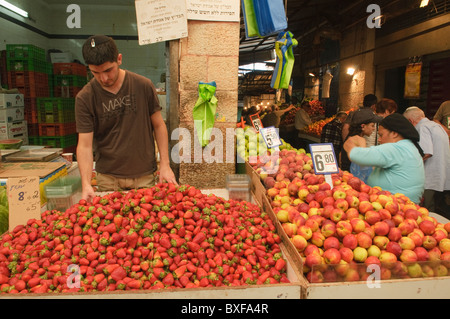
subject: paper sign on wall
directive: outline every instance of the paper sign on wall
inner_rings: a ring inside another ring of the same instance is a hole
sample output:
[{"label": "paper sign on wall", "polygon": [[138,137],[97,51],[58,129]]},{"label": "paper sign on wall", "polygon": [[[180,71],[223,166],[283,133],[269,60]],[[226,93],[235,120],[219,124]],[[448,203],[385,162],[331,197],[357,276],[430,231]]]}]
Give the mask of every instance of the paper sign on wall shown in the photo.
[{"label": "paper sign on wall", "polygon": [[26,177],[22,177],[8,178],[7,183],[7,187],[9,210],[9,230],[13,230],[18,225],[25,225],[29,219],[41,219],[41,214],[40,197],[39,180],[39,176],[30,176]]},{"label": "paper sign on wall", "polygon": [[138,1],[135,1],[135,5],[138,31],[139,45],[143,45],[187,37],[188,36],[187,19],[186,4],[185,0],[173,0],[169,1],[163,0],[142,0]]},{"label": "paper sign on wall", "polygon": [[228,21],[230,22],[235,21],[240,21],[240,0],[186,0],[186,3],[188,19],[195,20],[222,21]]}]

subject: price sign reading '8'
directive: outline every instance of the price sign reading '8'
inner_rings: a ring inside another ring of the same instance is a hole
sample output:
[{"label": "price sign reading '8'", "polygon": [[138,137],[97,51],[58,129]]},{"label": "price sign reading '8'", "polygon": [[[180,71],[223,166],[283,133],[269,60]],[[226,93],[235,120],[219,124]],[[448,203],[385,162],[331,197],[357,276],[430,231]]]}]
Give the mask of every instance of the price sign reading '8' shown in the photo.
[{"label": "price sign reading '8'", "polygon": [[337,161],[334,151],[333,145],[330,143],[323,143],[319,144],[309,144],[312,159],[314,167],[315,174],[331,174],[339,172]]},{"label": "price sign reading '8'", "polygon": [[30,176],[26,177],[8,178],[7,182],[7,186],[9,209],[9,229],[13,230],[16,225],[25,225],[29,219],[40,219],[41,208],[40,201],[39,176]]}]

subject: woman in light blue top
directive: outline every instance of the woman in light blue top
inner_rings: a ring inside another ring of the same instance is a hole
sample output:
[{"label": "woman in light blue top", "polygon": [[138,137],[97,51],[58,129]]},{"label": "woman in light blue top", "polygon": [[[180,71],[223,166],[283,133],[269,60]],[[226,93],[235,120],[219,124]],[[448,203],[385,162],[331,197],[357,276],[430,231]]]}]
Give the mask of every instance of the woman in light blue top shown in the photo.
[{"label": "woman in light blue top", "polygon": [[366,183],[371,186],[378,186],[385,190],[390,191],[392,194],[399,193],[406,195],[414,203],[419,204],[424,190],[425,176],[422,156],[423,152],[418,144],[419,138],[419,134],[412,124],[401,114],[395,113],[383,119],[379,125],[379,141],[380,145],[366,148],[365,139],[359,136],[354,136],[348,139],[344,145],[351,161],[360,165],[375,166]]}]

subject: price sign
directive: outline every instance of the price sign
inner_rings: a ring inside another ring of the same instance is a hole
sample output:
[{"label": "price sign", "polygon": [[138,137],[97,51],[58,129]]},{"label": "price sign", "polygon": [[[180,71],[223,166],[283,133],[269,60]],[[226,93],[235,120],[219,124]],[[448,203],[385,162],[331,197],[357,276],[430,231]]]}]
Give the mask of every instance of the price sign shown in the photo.
[{"label": "price sign", "polygon": [[330,143],[323,143],[319,144],[309,144],[312,159],[314,167],[315,174],[327,174],[338,173],[339,169],[337,164],[337,160],[334,151],[333,145]]},{"label": "price sign", "polygon": [[251,121],[253,126],[257,133],[259,133],[261,128],[263,128],[263,126],[258,114],[253,114],[255,115],[251,115],[250,118]]},{"label": "price sign", "polygon": [[273,126],[269,127],[260,129],[260,132],[266,144],[269,149],[276,148],[283,144],[282,143],[277,131],[277,129]]},{"label": "price sign", "polygon": [[16,226],[21,224],[25,225],[29,219],[40,219],[41,211],[40,200],[39,177],[37,176],[28,177],[8,178],[7,183],[7,187],[9,207],[9,229],[13,230]]}]

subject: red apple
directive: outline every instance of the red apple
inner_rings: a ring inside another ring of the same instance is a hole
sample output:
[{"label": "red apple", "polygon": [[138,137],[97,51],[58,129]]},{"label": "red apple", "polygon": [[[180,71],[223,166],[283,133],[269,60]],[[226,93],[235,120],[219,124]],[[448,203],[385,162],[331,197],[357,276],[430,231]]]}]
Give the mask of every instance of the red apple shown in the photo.
[{"label": "red apple", "polygon": [[336,225],[336,234],[341,238],[343,238],[348,234],[352,233],[352,229],[353,231],[351,224],[348,220],[340,220]]},{"label": "red apple", "polygon": [[322,202],[322,205],[323,207],[328,206],[333,206],[334,208],[334,203],[335,201],[333,197],[331,196],[327,196],[329,197],[324,198]]},{"label": "red apple", "polygon": [[313,232],[317,231],[318,230],[320,226],[318,221],[314,219],[310,218],[308,218],[305,223],[305,226],[309,227]]},{"label": "red apple", "polygon": [[347,201],[348,205],[349,208],[353,207],[354,208],[358,208],[359,206],[359,202],[360,202],[357,196],[353,195],[347,195],[345,199]]},{"label": "red apple", "polygon": [[343,210],[345,212],[349,207],[349,203],[344,199],[346,198],[337,198],[334,203],[334,207]]},{"label": "red apple", "polygon": [[354,249],[358,246],[358,241],[356,235],[351,233],[345,236],[342,241],[344,247],[345,247],[349,248],[353,250]]},{"label": "red apple", "polygon": [[347,262],[348,263],[352,261],[353,259],[353,250],[347,247],[341,247],[339,250],[339,251],[341,255],[341,259]]},{"label": "red apple", "polygon": [[403,250],[413,250],[415,247],[414,241],[410,238],[405,236],[403,236],[398,242],[400,246]]},{"label": "red apple", "polygon": [[314,231],[310,240],[311,242],[312,243],[318,247],[322,247],[325,240],[325,236],[319,231]]},{"label": "red apple", "polygon": [[354,232],[356,233],[363,232],[365,230],[366,226],[363,220],[362,220],[358,218],[354,218],[350,220],[350,222],[352,226]]},{"label": "red apple", "polygon": [[402,249],[398,242],[390,241],[386,246],[386,251],[392,253],[397,257],[399,257],[402,251]]},{"label": "red apple", "polygon": [[419,225],[420,230],[426,235],[433,235],[433,232],[434,234],[436,228],[433,222],[429,220],[423,220]]},{"label": "red apple", "polygon": [[316,246],[314,244],[308,243],[308,244],[304,251],[303,252],[305,256],[308,256],[310,254],[318,254],[320,257],[320,249]]},{"label": "red apple", "polygon": [[400,230],[402,234],[402,236],[405,236],[412,232],[414,228],[414,224],[413,223],[412,224],[410,219],[406,219],[398,225],[398,227]]},{"label": "red apple", "polygon": [[358,243],[358,246],[363,248],[368,249],[372,244],[372,239],[368,234],[364,232],[361,232],[356,235]]},{"label": "red apple", "polygon": [[329,222],[326,222],[324,221],[321,228],[321,233],[327,238],[336,234],[336,224],[333,222],[329,220],[325,220]]},{"label": "red apple", "polygon": [[346,213],[346,217],[349,221],[354,218],[359,218],[359,212],[357,208],[350,207],[345,213]]},{"label": "red apple", "polygon": [[391,220],[392,216],[390,212],[386,209],[382,208],[384,209],[380,209],[378,212],[380,215],[380,217],[382,221],[385,220]]},{"label": "red apple", "polygon": [[377,256],[371,256],[367,257],[367,258],[364,263],[367,265],[374,264],[381,266],[381,262]]},{"label": "red apple", "polygon": [[410,219],[417,220],[417,219],[421,214],[415,209],[406,209],[408,210],[404,210],[406,219]]},{"label": "red apple", "polygon": [[450,252],[445,252],[441,254],[441,260],[444,266],[447,266],[445,267],[450,268]]},{"label": "red apple", "polygon": [[314,254],[314,253],[306,256],[305,260],[305,264],[308,268],[312,269],[313,266],[322,264],[322,256],[318,255],[320,254]]},{"label": "red apple", "polygon": [[335,248],[330,248],[326,250],[325,250],[323,254],[323,258],[324,258],[326,264],[337,264],[340,262],[341,258],[341,256],[339,250]]},{"label": "red apple", "polygon": [[416,247],[414,250],[417,256],[417,260],[420,261],[427,261],[429,258],[429,254],[427,250],[423,247]]},{"label": "red apple", "polygon": [[390,228],[388,235],[389,240],[397,242],[402,237],[402,233],[400,229],[398,228],[392,227],[394,228]]},{"label": "red apple", "polygon": [[389,268],[389,266],[394,266],[394,265],[397,261],[397,256],[391,252],[385,251],[380,254],[379,259],[381,263]]},{"label": "red apple", "polygon": [[313,233],[312,229],[305,224],[306,225],[299,226],[297,230],[297,234],[303,237],[307,240],[308,240],[312,237],[312,233]]},{"label": "red apple", "polygon": [[422,239],[422,245],[425,249],[430,250],[436,247],[437,245],[437,241],[433,236],[427,235]]},{"label": "red apple", "polygon": [[323,200],[328,197],[325,191],[322,191],[321,190],[317,191],[314,195],[314,200],[321,204],[322,204]]},{"label": "red apple", "polygon": [[364,214],[368,211],[373,209],[372,203],[369,201],[362,200],[364,201],[360,201],[359,208],[359,212],[363,214]]},{"label": "red apple", "polygon": [[376,235],[381,236],[385,236],[389,234],[390,230],[389,224],[384,221],[379,221],[381,222],[377,222],[373,225],[373,229]]},{"label": "red apple", "polygon": [[314,271],[310,271],[307,275],[307,280],[311,283],[323,283],[325,279],[324,278],[322,272],[319,270],[312,270]]},{"label": "red apple", "polygon": [[395,226],[397,226],[403,222],[404,221],[404,217],[400,214],[395,214],[397,215],[393,215],[391,219],[393,221]]},{"label": "red apple", "polygon": [[331,212],[330,215],[330,219],[336,223],[337,223],[342,220],[346,219],[346,215],[344,211],[342,209],[338,208],[334,208]]},{"label": "red apple", "polygon": [[446,232],[441,229],[437,228],[432,236],[436,239],[439,244],[443,239],[447,239],[446,236],[447,238]]},{"label": "red apple", "polygon": [[388,237],[384,236],[382,236],[378,235],[374,237],[372,241],[373,241],[373,245],[374,244],[379,248],[381,249],[385,249],[387,244],[389,243],[389,241]]},{"label": "red apple", "polygon": [[340,244],[339,240],[335,237],[329,237],[327,238],[326,238],[323,244],[323,249],[328,250],[332,248],[339,249],[340,245]]},{"label": "red apple", "polygon": [[439,248],[442,253],[450,252],[450,239],[447,238],[443,238],[443,239],[439,241]]},{"label": "red apple", "polygon": [[404,249],[401,254],[400,256],[400,260],[404,262],[415,262],[417,261],[417,257],[416,253],[412,250],[406,249]]},{"label": "red apple", "polygon": [[411,238],[413,240],[415,247],[421,246],[423,242],[423,238],[418,233],[413,231],[413,232],[407,235],[407,237]]},{"label": "red apple", "polygon": [[389,211],[392,215],[395,215],[399,210],[399,206],[397,202],[393,201],[390,201],[385,204],[384,208]]},{"label": "red apple", "polygon": [[300,215],[300,212],[299,215],[294,218],[293,223],[297,225],[297,229],[298,228],[304,225],[306,221],[304,217]]},{"label": "red apple", "polygon": [[294,235],[291,240],[294,246],[297,250],[301,252],[305,249],[307,245],[307,241],[306,240],[303,236],[299,235]]},{"label": "red apple", "polygon": [[365,213],[365,220],[371,225],[373,225],[381,220],[380,214],[376,211],[374,210],[370,210]]},{"label": "red apple", "polygon": [[297,234],[297,230],[298,228],[296,224],[288,222],[282,224],[282,228],[283,228],[285,232],[288,237],[292,237]]},{"label": "red apple", "polygon": [[446,222],[448,223],[444,224],[444,229],[448,232],[446,233],[450,233],[450,222]]}]

